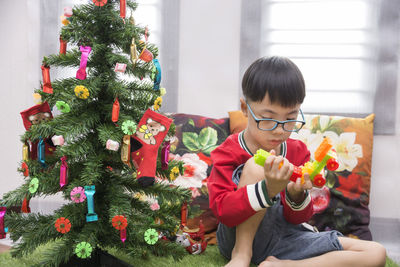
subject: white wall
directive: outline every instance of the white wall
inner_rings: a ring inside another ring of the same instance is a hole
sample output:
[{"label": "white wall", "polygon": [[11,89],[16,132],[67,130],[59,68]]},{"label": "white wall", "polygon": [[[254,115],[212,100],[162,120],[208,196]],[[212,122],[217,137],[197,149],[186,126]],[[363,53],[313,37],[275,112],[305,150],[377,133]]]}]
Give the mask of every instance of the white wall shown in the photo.
[{"label": "white wall", "polygon": [[217,117],[225,117],[227,110],[236,110],[238,101],[240,30],[240,0],[221,0],[217,1],[211,0],[182,0],[180,8],[180,32],[179,79],[178,112],[182,112]]},{"label": "white wall", "polygon": [[3,1],[0,11],[0,36],[2,36],[2,41],[0,44],[0,75],[1,87],[0,124],[0,164],[1,168],[0,183],[0,197],[4,193],[16,188],[23,180],[22,176],[17,173],[17,169],[22,158],[22,144],[19,137],[25,132],[20,114],[19,113],[28,107],[33,106],[33,89],[38,87],[40,75],[40,63],[38,57],[38,44],[29,41],[33,34],[38,34],[39,26],[35,19],[34,11],[36,7],[31,1]]}]

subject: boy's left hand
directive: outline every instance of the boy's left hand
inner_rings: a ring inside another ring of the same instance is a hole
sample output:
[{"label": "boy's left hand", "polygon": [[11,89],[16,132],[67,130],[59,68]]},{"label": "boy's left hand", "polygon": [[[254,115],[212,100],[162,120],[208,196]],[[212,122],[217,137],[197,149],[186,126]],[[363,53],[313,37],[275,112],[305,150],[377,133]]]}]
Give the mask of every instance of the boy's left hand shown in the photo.
[{"label": "boy's left hand", "polygon": [[304,174],[304,182],[305,183],[301,184],[301,178],[299,178],[294,182],[289,182],[287,186],[287,190],[289,195],[289,198],[293,201],[297,203],[302,203],[304,200],[305,195],[304,191],[312,188],[312,183],[309,177],[309,173],[305,173],[307,174]]}]

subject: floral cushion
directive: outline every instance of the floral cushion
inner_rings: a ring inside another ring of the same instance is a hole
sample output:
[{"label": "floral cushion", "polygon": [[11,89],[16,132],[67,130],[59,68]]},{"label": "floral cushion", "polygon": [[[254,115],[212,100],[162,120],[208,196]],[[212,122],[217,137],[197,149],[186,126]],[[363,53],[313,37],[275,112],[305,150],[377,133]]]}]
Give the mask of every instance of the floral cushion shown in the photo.
[{"label": "floral cushion", "polygon": [[[306,121],[306,125],[296,134],[292,134],[291,138],[300,139],[305,143],[313,156],[314,152],[322,140],[325,136],[330,137],[338,156],[339,167],[335,172],[327,171],[326,176],[327,181],[325,186],[321,189],[314,188],[311,192],[313,199],[315,213],[310,223],[316,226],[320,231],[324,230],[335,229],[348,236],[368,240],[372,239],[368,224],[369,226],[370,215],[368,206],[370,189],[373,136],[373,125],[374,115],[372,114],[364,118],[357,118],[317,115],[305,115]],[[234,111],[229,113],[230,121],[230,128],[232,132],[238,132],[244,129],[247,124],[247,118],[243,115],[241,111]]]},{"label": "floral cushion", "polygon": [[223,142],[230,135],[229,124],[229,118],[216,119],[204,117],[196,115],[182,114],[172,114],[176,128],[175,139],[171,141],[170,152],[170,158],[184,161],[185,170],[184,175],[176,177],[173,184],[192,189],[192,205],[200,206],[200,215],[192,219],[188,220],[188,227],[193,228],[198,227],[201,219],[205,229],[206,236],[209,240],[209,244],[215,243],[215,233],[218,223],[209,206],[207,183],[207,179],[211,170],[211,165],[210,152]]},{"label": "floral cushion", "polygon": [[306,125],[298,134],[294,134],[290,137],[300,139],[308,146],[313,158],[313,153],[324,137],[329,137],[332,141],[338,157],[339,167],[335,172],[327,171],[326,177],[327,181],[325,187],[321,189],[313,189],[311,193],[313,197],[315,214],[310,223],[316,225],[319,230],[325,230],[336,229],[346,235],[366,240],[373,240],[369,228],[370,214],[368,206],[369,201],[371,174],[371,166],[373,139],[373,125],[374,115],[372,114],[364,118],[355,118],[331,116],[310,115],[306,115]]}]

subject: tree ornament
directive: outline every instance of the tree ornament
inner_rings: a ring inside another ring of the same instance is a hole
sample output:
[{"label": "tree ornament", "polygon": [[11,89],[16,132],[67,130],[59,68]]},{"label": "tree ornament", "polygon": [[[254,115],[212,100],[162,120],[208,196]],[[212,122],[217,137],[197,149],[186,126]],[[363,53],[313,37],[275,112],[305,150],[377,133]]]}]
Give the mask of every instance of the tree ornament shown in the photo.
[{"label": "tree ornament", "polygon": [[76,246],[75,250],[75,254],[80,258],[85,259],[89,257],[90,257],[91,254],[93,249],[92,250],[92,245],[91,247],[90,243],[85,242],[81,242]]},{"label": "tree ornament", "polygon": [[45,158],[45,145],[44,141],[42,137],[40,137],[37,147],[38,155],[38,161],[44,169],[46,167]]},{"label": "tree ornament", "polygon": [[128,223],[126,218],[122,215],[117,215],[113,217],[112,222],[113,227],[118,230],[121,230],[126,228]]},{"label": "tree ornament", "polygon": [[160,106],[161,108],[162,103],[162,99],[161,97],[157,97],[155,101],[154,102],[153,109],[156,110],[154,111],[159,110]]},{"label": "tree ornament", "polygon": [[165,88],[161,88],[160,91],[160,96],[164,96],[166,93],[166,89]]},{"label": "tree ornament", "polygon": [[131,49],[131,60],[133,65],[135,65],[138,58],[137,51],[136,47],[135,40],[136,39],[132,38],[130,49]]},{"label": "tree ornament", "polygon": [[84,188],[85,190],[85,194],[87,198],[88,209],[88,213],[86,216],[86,221],[89,222],[97,221],[98,220],[98,216],[94,211],[94,202],[95,186],[93,185],[91,186],[85,186]]},{"label": "tree ornament", "polygon": [[76,203],[80,203],[86,200],[86,197],[84,188],[79,186],[80,187],[74,187],[70,194],[71,200],[75,202]]},{"label": "tree ornament", "polygon": [[146,62],[151,62],[149,61],[153,60],[153,54],[147,49],[147,45],[145,45],[142,51],[139,56],[139,60],[140,59]]},{"label": "tree ornament", "polygon": [[155,202],[150,205],[150,209],[153,211],[159,210],[160,208],[159,204],[156,202]]},{"label": "tree ornament", "polygon": [[6,234],[7,230],[6,232],[4,224],[4,219],[6,212],[6,207],[0,207],[0,239],[2,239],[6,238]]},{"label": "tree ornament", "polygon": [[137,126],[137,125],[134,121],[130,120],[127,120],[122,123],[122,127],[121,127],[123,132],[127,135],[131,135],[135,133]]},{"label": "tree ornament", "polygon": [[70,221],[67,218],[61,217],[56,220],[55,225],[56,230],[61,233],[64,234],[70,231],[71,225]]},{"label": "tree ornament", "polygon": [[115,124],[119,119],[119,117],[120,105],[118,99],[118,98],[117,96],[113,104],[112,111],[112,120]]},{"label": "tree ornament", "polygon": [[120,238],[123,243],[126,241],[127,237],[126,233],[127,229],[125,228],[121,230],[120,231]]},{"label": "tree ornament", "polygon": [[57,109],[61,111],[63,113],[69,113],[70,111],[70,107],[66,102],[62,101],[57,101],[56,104]]},{"label": "tree ornament", "polygon": [[49,104],[46,102],[43,103],[38,105],[32,106],[32,107],[21,112],[20,113],[23,120],[23,123],[26,130],[29,130],[32,125],[41,124],[39,123],[45,122],[53,118]]},{"label": "tree ornament", "polygon": [[54,135],[51,139],[54,145],[59,146],[65,145],[64,144],[65,141],[63,136],[61,135]]},{"label": "tree ornament", "polygon": [[153,59],[153,65],[154,63],[152,75],[152,80],[154,80],[154,84],[153,89],[156,90],[160,90],[161,76],[161,67],[159,63],[158,59]]},{"label": "tree ornament", "polygon": [[116,63],[115,69],[114,70],[115,72],[119,72],[124,73],[126,69],[126,67],[127,65],[123,63]]},{"label": "tree ornament", "polygon": [[27,164],[25,163],[27,162],[22,162],[21,167],[21,168],[23,171],[23,175],[26,177],[30,176],[29,175],[29,168]]},{"label": "tree ornament", "polygon": [[23,145],[22,152],[22,157],[23,161],[27,161],[29,158],[29,149],[27,144],[26,143]]},{"label": "tree ornament", "polygon": [[104,6],[107,2],[107,0],[93,0],[93,2],[96,6],[100,6],[100,7]]},{"label": "tree ornament", "polygon": [[67,157],[66,156],[62,156],[64,157],[61,157],[60,176],[60,188],[63,188],[68,182],[68,166],[66,161]]},{"label": "tree ornament", "polygon": [[64,7],[64,16],[69,17],[70,17],[74,14],[73,13],[72,7]]},{"label": "tree ornament", "polygon": [[171,181],[173,181],[178,177],[179,173],[179,168],[176,166],[175,166],[171,169],[170,174],[169,176]]},{"label": "tree ornament", "polygon": [[121,152],[121,158],[122,162],[123,162],[129,166],[130,166],[130,147],[131,149],[130,142],[130,135],[124,135],[122,143]]},{"label": "tree ornament", "polygon": [[145,31],[145,44],[143,48],[141,54],[140,52],[139,59],[140,59],[146,62],[149,62],[153,60],[153,54],[147,49],[148,33],[148,29],[146,26]]},{"label": "tree ornament", "polygon": [[31,211],[31,210],[29,206],[29,200],[26,195],[25,197],[22,204],[21,208],[21,212],[24,213],[30,213]]},{"label": "tree ornament", "polygon": [[29,184],[29,189],[28,189],[31,194],[34,194],[37,190],[39,186],[39,180],[36,178],[32,178]]},{"label": "tree ornament", "polygon": [[126,15],[126,0],[120,0],[120,17],[123,19],[125,19]]},{"label": "tree ornament", "polygon": [[187,203],[185,200],[181,207],[181,224],[182,226],[186,226],[187,225],[188,211]]},{"label": "tree ornament", "polygon": [[144,234],[144,239],[146,243],[150,245],[154,245],[158,240],[158,234],[156,230],[151,228],[149,229],[147,229]]},{"label": "tree ornament", "polygon": [[167,133],[172,122],[172,119],[164,116],[149,109],[148,109],[140,120],[138,129],[133,137],[141,146],[132,147],[131,152],[132,150],[131,156],[136,166],[138,182],[143,186],[148,186],[154,184],[158,152],[158,149]]},{"label": "tree ornament", "polygon": [[86,99],[88,98],[90,94],[88,89],[86,87],[82,85],[77,85],[79,86],[76,86],[74,90],[76,97],[77,97],[81,99]]},{"label": "tree ornament", "polygon": [[61,16],[60,17],[61,23],[65,26],[67,26],[70,22],[70,20],[66,17],[63,15]]},{"label": "tree ornament", "polygon": [[82,52],[81,56],[80,67],[76,74],[76,78],[81,80],[85,80],[87,76],[86,70],[88,57],[91,51],[91,47],[89,46],[80,46],[80,51]]},{"label": "tree ornament", "polygon": [[168,168],[170,147],[170,141],[165,141],[163,144],[161,152],[161,166],[163,170],[167,170]]},{"label": "tree ornament", "polygon": [[51,94],[53,94],[53,89],[51,84],[50,75],[50,67],[48,66],[42,65],[41,67],[42,71],[43,87],[43,92]]},{"label": "tree ornament", "polygon": [[67,42],[63,40],[61,36],[60,37],[59,39],[60,43],[60,52],[58,53],[65,55],[66,55],[67,46]]},{"label": "tree ornament", "polygon": [[109,139],[108,139],[106,143],[106,149],[114,151],[118,151],[119,147],[119,142]]},{"label": "tree ornament", "polygon": [[33,100],[36,105],[41,104],[42,104],[42,102],[41,95],[38,93],[34,93],[33,96]]}]

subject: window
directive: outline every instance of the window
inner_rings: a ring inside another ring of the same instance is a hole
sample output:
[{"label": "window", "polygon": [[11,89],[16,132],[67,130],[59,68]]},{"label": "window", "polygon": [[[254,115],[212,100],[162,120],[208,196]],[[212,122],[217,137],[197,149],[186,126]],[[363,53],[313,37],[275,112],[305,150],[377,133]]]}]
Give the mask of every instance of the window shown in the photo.
[{"label": "window", "polygon": [[149,30],[149,37],[148,41],[155,44],[160,48],[161,42],[161,2],[158,0],[137,0],[138,6],[133,15],[136,24],[145,27],[147,26]]},{"label": "window", "polygon": [[278,55],[287,56],[296,63],[302,72],[306,83],[307,94],[303,107],[304,112],[358,114],[364,114],[373,112],[377,72],[377,59],[378,51],[376,41],[377,15],[375,1],[362,0],[263,0],[261,4],[261,39],[260,51],[261,55]]}]

